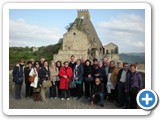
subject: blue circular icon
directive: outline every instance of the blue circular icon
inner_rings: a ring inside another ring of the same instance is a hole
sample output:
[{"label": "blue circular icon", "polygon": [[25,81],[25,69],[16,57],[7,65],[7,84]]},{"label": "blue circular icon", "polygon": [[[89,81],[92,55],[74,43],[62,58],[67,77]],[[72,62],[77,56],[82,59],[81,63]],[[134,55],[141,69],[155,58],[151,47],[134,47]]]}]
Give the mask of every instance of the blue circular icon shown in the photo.
[{"label": "blue circular icon", "polygon": [[155,107],[157,103],[158,99],[157,101],[157,94],[152,90],[146,90],[144,89],[140,91],[137,96],[137,102],[138,104],[142,109],[149,110]]}]

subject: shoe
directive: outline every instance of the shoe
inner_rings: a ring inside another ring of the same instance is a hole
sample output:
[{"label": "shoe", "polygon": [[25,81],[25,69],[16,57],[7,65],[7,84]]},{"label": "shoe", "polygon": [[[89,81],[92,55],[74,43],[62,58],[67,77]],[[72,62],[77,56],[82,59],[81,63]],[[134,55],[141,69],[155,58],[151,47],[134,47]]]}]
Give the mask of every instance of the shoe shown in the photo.
[{"label": "shoe", "polygon": [[119,104],[115,105],[118,107],[123,107],[125,105]]},{"label": "shoe", "polygon": [[101,107],[104,107],[104,104],[100,104]]},{"label": "shoe", "polygon": [[67,100],[70,100],[70,98],[67,98]]},{"label": "shoe", "polygon": [[61,98],[61,100],[64,100],[64,98]]},{"label": "shoe", "polygon": [[49,98],[52,100],[53,98],[54,97]]},{"label": "shoe", "polygon": [[79,97],[75,97],[73,99],[75,100]]},{"label": "shoe", "polygon": [[81,97],[77,97],[77,100],[80,100]]}]

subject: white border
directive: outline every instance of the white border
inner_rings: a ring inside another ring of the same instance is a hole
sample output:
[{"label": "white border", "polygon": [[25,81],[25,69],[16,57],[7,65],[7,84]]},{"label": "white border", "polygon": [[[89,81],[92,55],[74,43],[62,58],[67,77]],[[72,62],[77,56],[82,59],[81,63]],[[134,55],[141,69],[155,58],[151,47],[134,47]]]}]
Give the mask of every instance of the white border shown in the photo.
[{"label": "white border", "polygon": [[145,3],[6,3],[3,7],[3,112],[7,115],[147,115],[151,112],[149,111],[145,111],[141,109],[132,110],[124,109],[73,109],[43,109],[39,110],[35,109],[29,110],[31,109],[9,109],[9,9],[145,9],[145,77],[146,81],[145,85],[146,89],[151,89],[151,7],[149,4]]}]

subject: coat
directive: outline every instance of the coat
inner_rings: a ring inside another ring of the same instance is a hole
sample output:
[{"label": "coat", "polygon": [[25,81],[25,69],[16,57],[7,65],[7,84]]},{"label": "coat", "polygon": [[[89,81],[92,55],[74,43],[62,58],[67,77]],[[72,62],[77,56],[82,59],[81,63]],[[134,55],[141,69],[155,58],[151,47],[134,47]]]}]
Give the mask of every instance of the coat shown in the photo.
[{"label": "coat", "polygon": [[77,84],[81,84],[83,80],[83,74],[84,70],[82,65],[78,65],[80,66],[76,66],[73,72],[73,79],[76,77],[79,79],[77,80],[76,81]]},{"label": "coat", "polygon": [[23,80],[24,70],[25,67],[24,66],[20,66],[20,64],[17,64],[14,68],[12,73],[13,77],[13,82],[14,82],[21,85],[23,84]]},{"label": "coat", "polygon": [[[69,82],[72,78],[72,68],[70,67],[65,68],[64,66],[62,67],[61,68],[59,72],[60,79],[60,83],[59,88],[62,89],[68,89],[68,84]],[[62,77],[64,76],[67,76],[67,78]]]},{"label": "coat", "polygon": [[31,69],[28,68],[30,67],[25,67],[24,69],[25,81],[26,84],[30,84],[29,78],[29,74],[31,70]]},{"label": "coat", "polygon": [[128,74],[127,72],[127,76],[125,86],[126,91],[128,91],[128,92],[132,90],[132,88],[139,88],[137,89],[141,90],[143,85],[142,81],[142,77],[140,73],[138,72],[133,73],[129,72]]},{"label": "coat", "polygon": [[29,74],[29,76],[32,76],[33,78],[35,72],[37,75],[35,77],[34,82],[31,83],[30,86],[36,88],[38,87],[38,82],[39,78],[38,77],[38,73],[36,69],[37,68],[32,68]]},{"label": "coat", "polygon": [[[48,71],[46,68],[42,67],[41,68],[39,72],[40,82],[41,86],[44,80],[49,80],[50,78],[50,70],[48,66]],[[45,76],[48,75],[48,77]]]},{"label": "coat", "polygon": [[[50,70],[50,77],[52,81],[55,82],[57,80],[57,77],[58,77],[58,72],[60,71],[58,69],[56,66],[55,68],[49,67]],[[52,76],[52,75],[54,75]],[[55,76],[53,77],[53,76]]]}]

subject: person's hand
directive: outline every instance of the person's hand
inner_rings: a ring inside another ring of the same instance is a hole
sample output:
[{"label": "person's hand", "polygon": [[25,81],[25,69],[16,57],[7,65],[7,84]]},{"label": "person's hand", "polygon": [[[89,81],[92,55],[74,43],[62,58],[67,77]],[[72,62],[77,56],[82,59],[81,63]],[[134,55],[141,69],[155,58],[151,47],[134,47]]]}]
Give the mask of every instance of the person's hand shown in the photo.
[{"label": "person's hand", "polygon": [[35,73],[32,75],[36,76],[38,74]]},{"label": "person's hand", "polygon": [[48,75],[45,76],[48,77]]},{"label": "person's hand", "polygon": [[64,75],[63,77],[66,78],[68,77]]},{"label": "person's hand", "polygon": [[88,77],[90,78],[91,76],[89,73]]},{"label": "person's hand", "polygon": [[93,93],[92,97],[94,98],[95,96]]},{"label": "person's hand", "polygon": [[75,80],[78,80],[78,77],[76,77]]},{"label": "person's hand", "polygon": [[128,93],[128,91],[129,90],[125,89],[125,93]]}]

